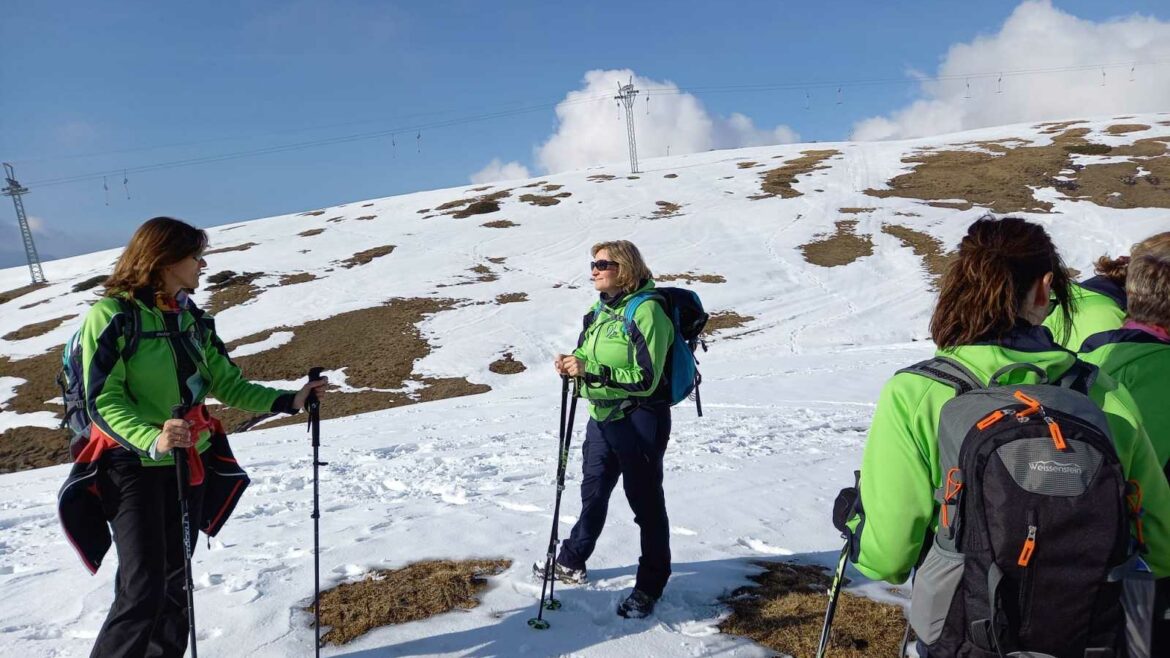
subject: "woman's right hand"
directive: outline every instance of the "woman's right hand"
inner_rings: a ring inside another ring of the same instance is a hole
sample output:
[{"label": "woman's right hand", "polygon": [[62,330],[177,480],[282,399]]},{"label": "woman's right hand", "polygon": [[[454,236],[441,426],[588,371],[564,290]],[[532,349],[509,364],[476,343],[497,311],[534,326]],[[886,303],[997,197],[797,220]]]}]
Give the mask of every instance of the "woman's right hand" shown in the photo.
[{"label": "woman's right hand", "polygon": [[165,422],[156,444],[156,451],[161,454],[168,454],[174,447],[183,449],[191,447],[194,443],[192,437],[188,421],[181,419],[170,419]]}]

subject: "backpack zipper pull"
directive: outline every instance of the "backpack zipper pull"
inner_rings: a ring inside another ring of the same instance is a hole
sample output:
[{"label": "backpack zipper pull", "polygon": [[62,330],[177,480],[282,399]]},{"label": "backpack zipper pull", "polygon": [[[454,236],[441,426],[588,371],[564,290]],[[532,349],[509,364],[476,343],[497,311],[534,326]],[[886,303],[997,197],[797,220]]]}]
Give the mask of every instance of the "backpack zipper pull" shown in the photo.
[{"label": "backpack zipper pull", "polygon": [[1029,525],[1027,535],[1020,554],[1017,561],[1018,566],[1023,567],[1027,567],[1034,551],[1037,529],[1037,525]]},{"label": "backpack zipper pull", "polygon": [[1057,450],[1064,451],[1068,448],[1059,426],[1051,417],[1045,416],[1043,417],[1048,426],[1049,432],[1052,439]]}]

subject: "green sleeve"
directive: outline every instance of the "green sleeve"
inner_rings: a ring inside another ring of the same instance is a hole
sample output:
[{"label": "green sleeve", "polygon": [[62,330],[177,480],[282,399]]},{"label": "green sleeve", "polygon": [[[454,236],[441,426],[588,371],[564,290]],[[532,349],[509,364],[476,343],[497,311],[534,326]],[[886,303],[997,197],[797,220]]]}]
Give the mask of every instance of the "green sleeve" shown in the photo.
[{"label": "green sleeve", "polygon": [[240,369],[229,357],[226,347],[215,331],[213,321],[205,317],[202,321],[207,327],[204,348],[206,363],[211,379],[211,395],[217,400],[230,407],[257,413],[285,410],[273,407],[282,396],[291,396],[293,393],[253,383],[245,379]]},{"label": "green sleeve", "polygon": [[1140,487],[1143,513],[1141,517],[1142,531],[1147,551],[1143,556],[1157,577],[1170,577],[1170,487],[1130,394],[1124,387],[1102,373],[1098,379],[1099,385],[1110,390],[1101,399],[1101,406],[1107,417],[1125,476]]},{"label": "green sleeve", "polygon": [[633,361],[620,365],[608,365],[589,359],[581,348],[574,352],[575,356],[584,360],[586,365],[580,397],[592,400],[613,400],[649,396],[656,390],[664,370],[667,352],[674,339],[674,327],[659,303],[647,299],[638,306],[634,315],[634,327],[626,339],[632,343]]},{"label": "green sleeve", "polygon": [[120,354],[124,345],[123,322],[129,322],[116,300],[107,297],[95,304],[84,319],[79,339],[87,410],[92,422],[99,430],[125,447],[149,454],[162,429],[142,420],[132,404],[126,392],[126,371]]},{"label": "green sleeve", "polygon": [[931,396],[943,395],[942,390],[924,378],[904,373],[888,381],[880,395],[864,449],[860,483],[864,519],[854,519],[854,531],[860,535],[856,563],[857,570],[872,579],[900,583],[905,581],[916,563],[926,536],[934,524],[934,491],[937,485],[931,464],[938,464]]}]

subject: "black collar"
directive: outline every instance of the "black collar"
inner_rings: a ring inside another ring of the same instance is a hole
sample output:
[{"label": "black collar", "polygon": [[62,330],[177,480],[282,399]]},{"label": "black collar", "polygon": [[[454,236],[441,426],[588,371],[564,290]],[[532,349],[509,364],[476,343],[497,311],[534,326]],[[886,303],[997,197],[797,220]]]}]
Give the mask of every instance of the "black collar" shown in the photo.
[{"label": "black collar", "polygon": [[1127,329],[1123,328],[1094,334],[1085,340],[1080,349],[1081,352],[1089,352],[1109,344],[1120,343],[1138,343],[1170,345],[1170,341],[1166,341],[1148,332],[1138,329]]},{"label": "black collar", "polygon": [[1070,351],[1056,343],[1048,328],[1042,325],[1034,325],[1022,319],[1017,319],[1015,326],[1006,334],[1001,337],[990,337],[976,341],[973,345],[982,345],[997,346],[1016,351],[1027,352],[1037,352]]}]

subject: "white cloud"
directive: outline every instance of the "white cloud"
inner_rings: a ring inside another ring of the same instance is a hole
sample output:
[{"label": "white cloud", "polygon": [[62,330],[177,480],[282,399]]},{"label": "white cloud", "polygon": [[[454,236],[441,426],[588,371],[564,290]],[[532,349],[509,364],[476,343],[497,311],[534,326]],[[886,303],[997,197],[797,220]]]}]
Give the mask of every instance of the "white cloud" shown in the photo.
[{"label": "white cloud", "polygon": [[494,158],[491,162],[482,169],[472,174],[470,180],[473,184],[492,183],[507,180],[523,179],[531,177],[527,168],[521,164],[514,161],[502,164],[498,158]]},{"label": "white cloud", "polygon": [[[854,125],[853,139],[864,140],[909,138],[1011,123],[1136,112],[1164,111],[1170,104],[1170,84],[1166,84],[1170,68],[1170,22],[1134,15],[1098,22],[1080,19],[1053,7],[1049,0],[1030,0],[1017,6],[997,34],[980,36],[967,43],[953,44],[940,64],[935,80],[920,81],[921,99],[886,116],[868,118]],[[966,79],[966,75],[1089,66],[1083,70],[1003,76],[1001,92],[995,76]],[[1098,65],[1106,65],[1105,86]],[[1130,82],[1130,62],[1138,62]]]},{"label": "white cloud", "polygon": [[[725,118],[710,115],[696,96],[681,92],[675,83],[644,78],[634,75],[633,80],[636,88],[643,91],[637,98],[634,110],[638,158],[678,154],[714,149],[796,142],[800,138],[791,128],[782,125],[771,129],[757,128],[750,118],[738,113]],[[536,150],[536,159],[543,170],[554,173],[609,162],[620,162],[628,157],[624,112],[620,114],[613,96],[617,94],[618,85],[627,83],[633,73],[628,70],[596,70],[585,73],[583,88],[569,92],[556,109],[558,130]]]},{"label": "white cloud", "polygon": [[26,218],[31,232],[35,235],[49,235],[45,223],[43,219],[39,217],[28,215]]}]

